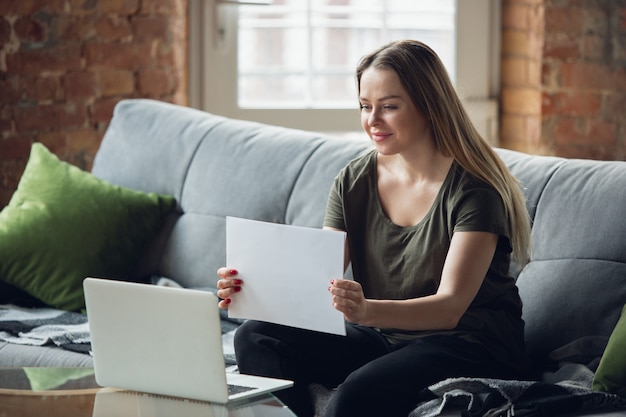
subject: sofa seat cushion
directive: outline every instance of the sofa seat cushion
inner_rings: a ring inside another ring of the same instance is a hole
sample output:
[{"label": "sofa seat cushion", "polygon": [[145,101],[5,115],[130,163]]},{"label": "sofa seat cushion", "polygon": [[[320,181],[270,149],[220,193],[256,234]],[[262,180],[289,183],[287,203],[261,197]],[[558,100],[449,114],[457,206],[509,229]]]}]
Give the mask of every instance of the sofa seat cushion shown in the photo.
[{"label": "sofa seat cushion", "polygon": [[0,279],[53,307],[66,310],[79,310],[84,308],[83,279],[88,276],[122,279],[128,279],[145,245],[158,231],[163,218],[175,205],[174,197],[136,191],[111,184],[60,160],[40,143],[32,146],[31,155],[17,189],[10,202],[0,213]]}]

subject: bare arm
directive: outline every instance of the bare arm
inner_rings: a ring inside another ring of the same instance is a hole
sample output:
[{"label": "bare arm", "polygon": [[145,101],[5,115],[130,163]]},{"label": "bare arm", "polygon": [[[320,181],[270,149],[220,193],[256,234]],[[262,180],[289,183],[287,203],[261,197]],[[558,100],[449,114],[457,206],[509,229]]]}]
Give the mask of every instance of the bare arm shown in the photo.
[{"label": "bare arm", "polygon": [[457,232],[453,236],[443,269],[440,285],[436,294],[429,296],[405,300],[379,300],[365,299],[360,283],[347,280],[334,280],[330,290],[335,308],[343,313],[348,321],[373,327],[412,330],[450,329],[455,327],[475,297],[482,283],[494,255],[498,238],[495,234],[484,232]]}]

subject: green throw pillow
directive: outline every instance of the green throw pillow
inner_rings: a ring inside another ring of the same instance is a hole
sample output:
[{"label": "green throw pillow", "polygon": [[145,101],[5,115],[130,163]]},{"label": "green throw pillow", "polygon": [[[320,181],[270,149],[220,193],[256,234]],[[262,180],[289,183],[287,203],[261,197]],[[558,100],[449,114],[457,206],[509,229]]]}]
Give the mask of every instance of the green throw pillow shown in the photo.
[{"label": "green throw pillow", "polygon": [[164,217],[176,205],[173,197],[137,191],[113,185],[59,159],[41,144],[35,143],[32,147],[30,157],[17,189],[9,203],[0,213],[0,280],[20,289],[53,307],[66,310],[79,310],[84,308],[83,279],[88,276],[130,280],[129,274],[135,267],[143,248],[159,231]]},{"label": "green throw pillow", "polygon": [[625,304],[620,318],[610,337],[606,348],[602,356],[597,370],[594,376],[593,385],[593,390],[600,391],[619,395],[626,398],[626,306]]}]

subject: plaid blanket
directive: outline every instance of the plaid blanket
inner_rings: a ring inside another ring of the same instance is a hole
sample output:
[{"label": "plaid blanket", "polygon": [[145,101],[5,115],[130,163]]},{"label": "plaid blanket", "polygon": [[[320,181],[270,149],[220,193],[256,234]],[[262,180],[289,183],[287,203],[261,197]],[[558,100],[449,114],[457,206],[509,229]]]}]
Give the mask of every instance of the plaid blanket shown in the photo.
[{"label": "plaid blanket", "polygon": [[428,388],[437,398],[420,405],[411,413],[409,417],[430,417],[438,416],[448,407],[460,407],[467,410],[463,415],[470,417],[510,417],[514,416],[533,417],[553,416],[585,411],[599,411],[626,410],[626,400],[618,396],[594,391],[589,388],[565,382],[555,384],[532,381],[514,381],[476,378],[455,378],[443,381]]},{"label": "plaid blanket", "polygon": [[481,378],[451,378],[433,385],[428,388],[430,399],[422,403],[411,413],[409,417],[425,417],[438,416],[449,408],[464,410],[463,415],[467,417],[544,417],[584,412],[609,412],[619,410],[626,413],[626,398],[592,390],[592,382],[597,365],[606,345],[608,338],[599,336],[588,336],[576,340],[551,352],[548,357],[554,364],[554,369],[543,373],[539,381],[518,381]]},{"label": "plaid blanket", "polygon": [[89,353],[91,347],[90,343],[89,328],[86,315],[78,313],[48,308],[25,308],[12,305],[0,305],[0,340],[10,343],[26,345],[44,346],[52,344],[66,349],[83,353]]}]

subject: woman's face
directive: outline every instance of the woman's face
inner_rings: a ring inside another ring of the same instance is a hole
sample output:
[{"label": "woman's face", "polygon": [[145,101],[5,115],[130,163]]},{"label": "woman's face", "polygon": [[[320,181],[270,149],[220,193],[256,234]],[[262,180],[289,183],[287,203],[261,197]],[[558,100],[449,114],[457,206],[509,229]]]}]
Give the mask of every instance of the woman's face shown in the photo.
[{"label": "woman's face", "polygon": [[379,69],[371,67],[362,72],[360,83],[360,91],[361,121],[363,128],[374,143],[380,153],[384,155],[390,155],[408,151],[426,140],[433,144],[430,124],[426,117],[417,108],[403,87],[398,76],[395,71],[388,69]]}]

